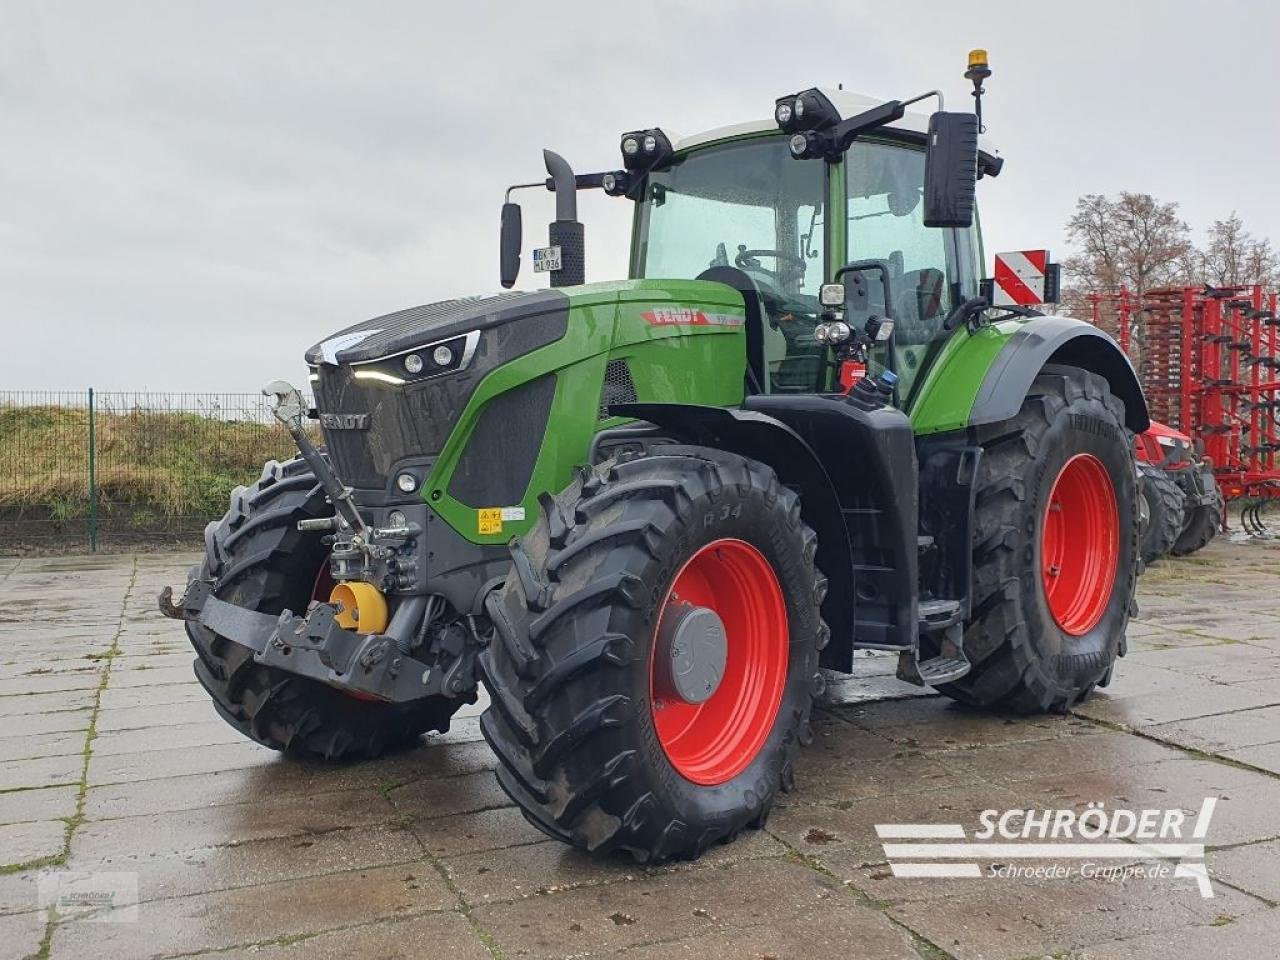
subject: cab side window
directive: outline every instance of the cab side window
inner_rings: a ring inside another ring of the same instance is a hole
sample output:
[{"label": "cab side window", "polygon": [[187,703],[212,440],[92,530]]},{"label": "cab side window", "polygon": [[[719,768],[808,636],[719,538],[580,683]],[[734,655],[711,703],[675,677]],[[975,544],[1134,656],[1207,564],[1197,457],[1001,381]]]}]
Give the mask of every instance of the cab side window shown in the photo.
[{"label": "cab side window", "polygon": [[951,286],[954,270],[947,257],[947,230],[924,227],[922,197],[925,160],[924,151],[907,145],[856,141],[845,160],[848,213],[848,259],[875,259],[887,261],[895,319],[895,365],[901,381],[900,396],[906,396],[933,343],[941,337],[943,320],[951,307]]}]

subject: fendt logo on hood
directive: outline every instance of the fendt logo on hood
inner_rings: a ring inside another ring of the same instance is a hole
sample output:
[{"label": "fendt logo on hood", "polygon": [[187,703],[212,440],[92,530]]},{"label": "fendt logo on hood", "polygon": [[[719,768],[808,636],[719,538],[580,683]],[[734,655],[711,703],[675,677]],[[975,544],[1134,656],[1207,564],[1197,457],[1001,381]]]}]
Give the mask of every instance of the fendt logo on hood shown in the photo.
[{"label": "fendt logo on hood", "polygon": [[320,420],[323,427],[335,430],[363,430],[369,428],[369,413],[320,413]]},{"label": "fendt logo on hood", "polygon": [[678,307],[658,307],[641,313],[641,317],[651,326],[741,326],[745,323],[743,317],[733,315],[709,313],[694,308]]}]

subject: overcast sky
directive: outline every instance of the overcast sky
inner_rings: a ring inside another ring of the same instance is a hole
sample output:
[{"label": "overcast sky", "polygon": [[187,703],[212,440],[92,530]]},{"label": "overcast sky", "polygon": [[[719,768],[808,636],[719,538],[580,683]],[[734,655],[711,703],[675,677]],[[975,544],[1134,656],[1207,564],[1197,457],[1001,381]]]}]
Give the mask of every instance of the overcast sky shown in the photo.
[{"label": "overcast sky", "polygon": [[[902,97],[939,85],[955,108],[970,102],[962,75],[969,47],[988,47],[994,72],[985,102],[989,134],[1007,160],[1003,176],[980,185],[988,252],[1046,245],[1064,255],[1063,225],[1079,193],[1141,190],[1177,202],[1196,233],[1236,209],[1254,232],[1280,240],[1280,192],[1277,188],[1280,5],[1261,2],[884,3],[678,2],[264,2],[0,2],[0,387],[252,391],[274,377],[304,378],[301,351],[326,333],[393,309],[497,288],[497,224],[504,186],[541,177],[540,147],[556,148],[580,171],[617,167],[618,133],[654,124],[685,133],[768,115],[776,96],[814,85],[835,85],[882,97]],[[590,281],[625,277],[630,202],[582,195]],[[553,197],[525,193],[525,251],[544,236]]]}]

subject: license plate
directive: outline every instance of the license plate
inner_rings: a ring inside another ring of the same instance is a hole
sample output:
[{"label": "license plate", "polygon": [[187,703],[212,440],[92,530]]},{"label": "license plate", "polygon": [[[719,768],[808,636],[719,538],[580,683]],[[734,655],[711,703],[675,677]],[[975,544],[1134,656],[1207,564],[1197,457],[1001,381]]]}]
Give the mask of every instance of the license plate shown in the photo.
[{"label": "license plate", "polygon": [[534,272],[547,272],[562,270],[561,251],[561,246],[550,246],[545,248],[534,248],[533,253],[533,266]]}]

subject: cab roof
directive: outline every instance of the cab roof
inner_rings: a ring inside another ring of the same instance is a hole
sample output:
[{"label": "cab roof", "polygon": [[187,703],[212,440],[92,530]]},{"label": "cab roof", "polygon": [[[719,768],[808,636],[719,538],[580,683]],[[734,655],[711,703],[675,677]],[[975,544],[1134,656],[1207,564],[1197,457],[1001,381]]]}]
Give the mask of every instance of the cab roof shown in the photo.
[{"label": "cab roof", "polygon": [[[766,118],[724,126],[687,136],[680,136],[670,131],[666,131],[676,153],[715,142],[750,134],[778,131],[776,122],[771,114]],[[847,119],[886,102],[882,99],[841,89],[823,87],[819,89],[839,111],[842,118]],[[923,135],[927,133],[930,113],[909,109],[900,120],[887,125],[889,130],[900,130]],[[979,136],[979,149],[993,157],[999,157],[998,151],[986,136]],[[932,99],[921,104],[933,103]]]}]

